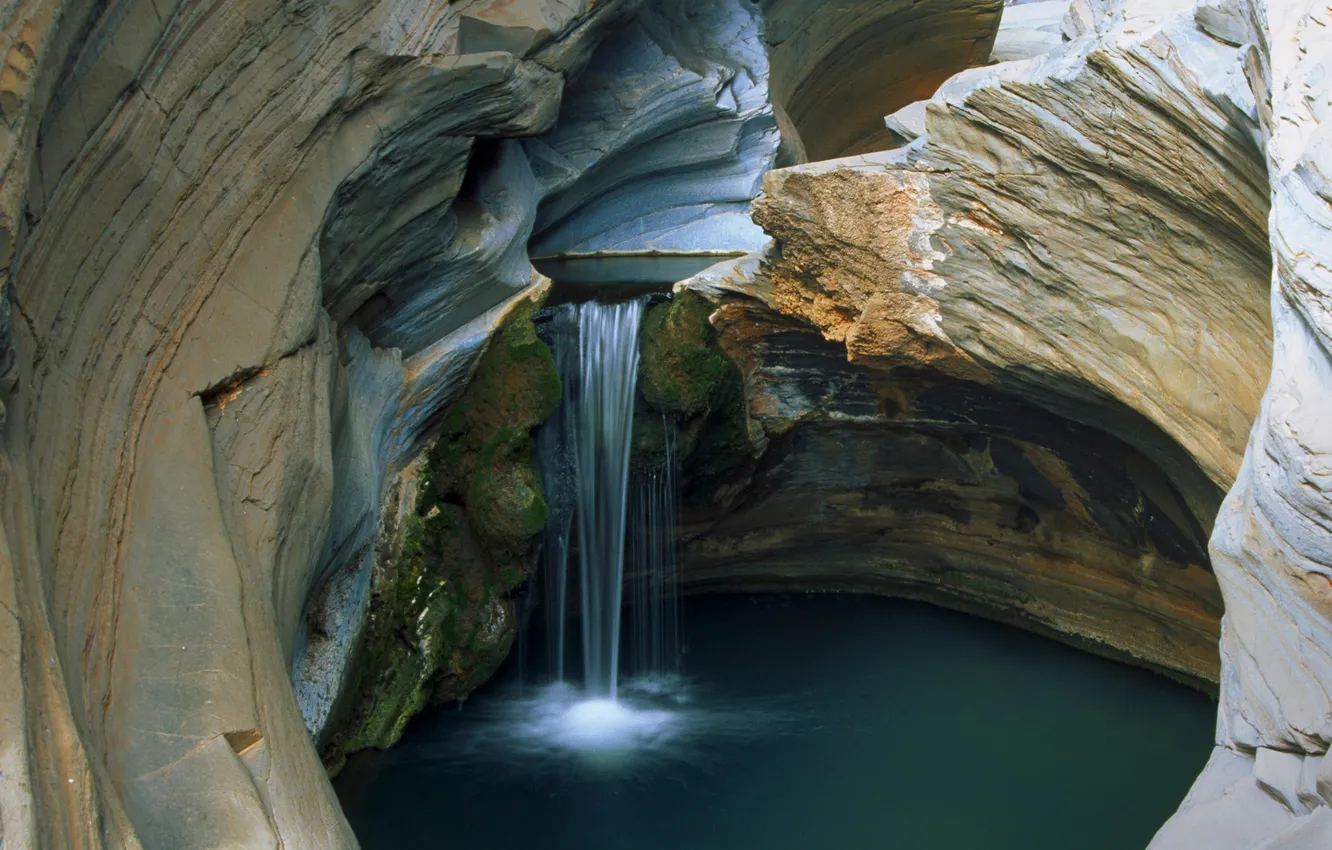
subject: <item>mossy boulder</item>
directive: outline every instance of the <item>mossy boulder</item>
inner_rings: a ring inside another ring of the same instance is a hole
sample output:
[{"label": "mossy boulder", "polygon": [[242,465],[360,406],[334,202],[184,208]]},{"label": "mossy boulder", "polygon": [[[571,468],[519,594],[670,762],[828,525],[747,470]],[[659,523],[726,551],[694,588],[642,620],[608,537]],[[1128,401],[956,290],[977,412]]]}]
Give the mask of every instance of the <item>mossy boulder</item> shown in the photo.
[{"label": "mossy boulder", "polygon": [[536,305],[524,301],[501,324],[463,394],[444,417],[437,438],[400,477],[389,493],[382,516],[369,614],[359,653],[357,680],[349,714],[325,751],[326,765],[335,772],[349,753],[369,747],[386,748],[397,742],[412,717],[431,704],[463,699],[491,676],[507,656],[517,631],[510,594],[525,581],[533,565],[535,536],[542,530],[548,513],[530,431],[555,411],[562,388],[551,352],[537,336],[531,318]]},{"label": "mossy boulder", "polygon": [[717,393],[728,383],[739,376],[735,366],[717,344],[715,332],[708,320],[713,307],[699,295],[686,291],[652,309],[645,318],[642,329],[640,384],[643,397],[654,408],[687,418],[706,413],[715,406]]},{"label": "mossy boulder", "polygon": [[686,505],[714,505],[725,500],[728,487],[752,466],[754,449],[750,441],[743,378],[737,366],[723,350],[709,319],[713,306],[701,296],[686,290],[650,310],[644,321],[641,343],[639,384],[642,401],[636,413],[634,447],[635,461],[647,465],[660,462],[666,448],[666,419],[676,424],[678,437],[677,454],[683,473],[683,496]]}]

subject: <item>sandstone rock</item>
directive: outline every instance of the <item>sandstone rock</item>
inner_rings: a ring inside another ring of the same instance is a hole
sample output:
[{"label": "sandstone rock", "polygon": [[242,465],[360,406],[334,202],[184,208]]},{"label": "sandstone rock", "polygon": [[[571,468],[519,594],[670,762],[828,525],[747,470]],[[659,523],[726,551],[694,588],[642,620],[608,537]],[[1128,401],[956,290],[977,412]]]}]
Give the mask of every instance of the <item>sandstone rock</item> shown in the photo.
[{"label": "sandstone rock", "polygon": [[1062,45],[1062,23],[1072,3],[1068,0],[1040,0],[1039,2],[1007,3],[990,54],[991,62],[1003,62],[1027,59],[1047,54]]},{"label": "sandstone rock", "polygon": [[741,285],[715,282],[740,278],[733,266],[681,284],[680,290],[706,293],[719,301],[712,317],[722,346],[742,369],[757,466],[726,502],[687,505],[681,579],[693,589],[837,588],[909,596],[989,616],[1173,674],[1204,688],[1217,680],[1220,597],[1205,557],[1206,534],[1171,481],[1124,441],[1043,410],[1031,401],[951,376],[920,369],[886,371],[849,360],[845,346],[827,340],[805,321],[779,314],[750,295],[767,293],[761,269]]},{"label": "sandstone rock", "polygon": [[[1236,751],[1286,751],[1317,762],[1312,795],[1303,769],[1299,778],[1298,803],[1318,807],[1281,828],[1271,828],[1269,841],[1231,842],[1221,846],[1276,848],[1326,846],[1332,839],[1332,820],[1326,806],[1326,782],[1319,782],[1332,732],[1332,706],[1325,685],[1332,673],[1332,573],[1327,520],[1328,489],[1323,473],[1329,448],[1320,435],[1332,378],[1325,297],[1328,280],[1324,110],[1313,105],[1326,102],[1328,46],[1315,35],[1329,25],[1328,10],[1316,3],[1209,3],[1199,8],[1197,20],[1229,41],[1247,42],[1245,73],[1259,107],[1272,195],[1271,242],[1273,265],[1271,305],[1275,338],[1272,373],[1238,478],[1221,511],[1212,541],[1212,555],[1226,600],[1227,614],[1222,639],[1223,676],[1217,743]],[[1206,827],[1183,808],[1154,841],[1152,848],[1195,846]],[[1252,807],[1232,805],[1233,817],[1252,815]],[[1290,778],[1285,779],[1282,799],[1290,798]]]},{"label": "sandstone rock", "polygon": [[[811,317],[829,339],[847,342],[852,358],[890,365],[921,362],[958,377],[999,383],[1081,422],[1104,423],[1117,404],[1143,411],[1157,428],[1144,430],[1126,421],[1113,427],[1179,481],[1196,515],[1209,525],[1221,489],[1233,479],[1267,371],[1266,187],[1252,119],[1239,110],[1226,83],[1240,70],[1241,52],[1199,36],[1189,18],[1129,32],[1120,41],[1087,37],[1044,59],[968,71],[952,79],[927,107],[927,137],[910,148],[772,172],[754,215],[782,245],[772,275],[782,312]],[[1173,51],[1192,57],[1182,65],[1172,64]],[[1193,462],[1174,456],[1183,445]]]}]

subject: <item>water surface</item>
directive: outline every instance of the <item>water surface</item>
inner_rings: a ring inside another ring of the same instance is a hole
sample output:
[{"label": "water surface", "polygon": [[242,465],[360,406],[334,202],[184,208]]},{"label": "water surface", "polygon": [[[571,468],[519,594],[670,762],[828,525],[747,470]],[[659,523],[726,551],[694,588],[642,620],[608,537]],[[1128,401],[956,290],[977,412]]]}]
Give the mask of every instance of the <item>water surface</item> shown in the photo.
[{"label": "water surface", "polygon": [[638,711],[577,703],[577,694],[519,683],[516,662],[460,710],[444,709],[420,717],[396,749],[354,757],[335,785],[365,850],[432,848],[467,850],[1115,850],[1141,849],[1178,804],[1210,752],[1215,708],[1209,698],[1148,672],[1126,667],[1005,626],[911,602],[870,597],[793,595],[692,597],[683,606],[686,681],[627,684],[624,702]]}]

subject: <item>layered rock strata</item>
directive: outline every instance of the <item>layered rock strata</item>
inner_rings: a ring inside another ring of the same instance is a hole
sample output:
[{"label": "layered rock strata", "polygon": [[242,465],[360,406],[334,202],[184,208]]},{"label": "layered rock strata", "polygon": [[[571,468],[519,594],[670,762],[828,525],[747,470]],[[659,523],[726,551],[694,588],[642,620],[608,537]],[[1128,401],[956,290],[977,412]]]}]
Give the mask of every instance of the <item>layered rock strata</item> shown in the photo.
[{"label": "layered rock strata", "polygon": [[[537,202],[519,200],[526,155],[506,138],[541,133],[554,123],[565,79],[637,4],[175,4],[24,4],[6,11],[5,199],[15,361],[6,399],[4,518],[5,718],[0,806],[6,844],[21,847],[355,846],[309,737],[338,693],[345,650],[320,655],[307,641],[306,600],[327,578],[348,600],[325,634],[353,644],[368,582],[384,483],[417,452],[421,435],[456,396],[507,307],[536,280],[523,252]],[[294,661],[303,704],[290,686]]]},{"label": "layered rock strata", "polygon": [[[846,345],[826,340],[805,317],[782,314],[777,287],[755,264],[746,269],[715,270],[682,286],[717,300],[711,318],[717,346],[735,361],[743,378],[748,438],[732,468],[739,472],[719,481],[687,471],[682,579],[690,590],[804,588],[875,592],[919,598],[1002,620],[1159,670],[1207,690],[1215,689],[1221,598],[1206,557],[1206,533],[1179,489],[1157,463],[1126,441],[995,386],[949,375],[922,363],[886,370],[848,360]],[[1126,408],[1120,416],[1146,432],[1152,425]]]},{"label": "layered rock strata", "polygon": [[1332,842],[1332,697],[1332,551],[1329,547],[1327,460],[1331,449],[1323,436],[1332,390],[1332,367],[1327,302],[1332,264],[1327,238],[1329,189],[1326,108],[1330,92],[1326,69],[1332,53],[1325,35],[1332,20],[1325,5],[1309,3],[1208,3],[1198,5],[1197,22],[1218,37],[1245,45],[1248,78],[1257,95],[1272,194],[1271,241],[1273,264],[1271,303],[1275,340],[1271,376],[1237,479],[1222,508],[1212,540],[1212,557],[1225,597],[1227,613],[1221,644],[1223,671],[1216,751],[1186,801],[1150,846],[1156,850],[1191,847],[1285,849],[1325,846]]},{"label": "layered rock strata", "polygon": [[[407,711],[365,712],[354,659],[396,578],[427,575],[405,530],[472,512],[472,485],[410,495],[429,450],[485,436],[446,428],[494,335],[545,284],[527,260],[533,232],[538,255],[750,251],[761,236],[739,213],[768,165],[908,146],[774,174],[755,215],[780,249],[691,282],[717,303],[681,302],[658,312],[649,330],[665,347],[647,404],[684,419],[694,464],[688,548],[695,585],[805,583],[905,592],[1085,638],[1154,666],[1205,679],[1215,675],[1218,594],[1201,551],[1223,491],[1234,485],[1214,525],[1211,564],[1225,600],[1217,754],[1156,847],[1319,847],[1329,839],[1329,556],[1321,416],[1328,385],[1325,135],[1327,9],[1297,0],[1071,0],[1054,40],[1048,4],[657,0],[306,3],[28,0],[0,11],[0,373],[6,421],[0,467],[0,833],[13,847],[354,847],[317,755],[350,717],[393,716],[364,742],[387,742]],[[508,541],[475,541],[496,581],[467,613],[479,667],[497,664],[506,631],[472,615],[501,607],[536,512],[518,512]],[[439,664],[424,634],[411,648],[434,672],[407,677],[400,707],[465,690],[478,666]],[[516,450],[502,478],[515,506],[535,491]],[[475,484],[484,438],[457,464]]]},{"label": "layered rock strata", "polygon": [[605,255],[745,253],[761,247],[766,238],[747,216],[748,205],[777,155],[779,136],[768,90],[768,61],[762,38],[763,24],[756,6],[744,0],[651,0],[634,20],[603,44],[567,90],[554,130],[524,143],[543,196],[531,245],[534,258]]}]

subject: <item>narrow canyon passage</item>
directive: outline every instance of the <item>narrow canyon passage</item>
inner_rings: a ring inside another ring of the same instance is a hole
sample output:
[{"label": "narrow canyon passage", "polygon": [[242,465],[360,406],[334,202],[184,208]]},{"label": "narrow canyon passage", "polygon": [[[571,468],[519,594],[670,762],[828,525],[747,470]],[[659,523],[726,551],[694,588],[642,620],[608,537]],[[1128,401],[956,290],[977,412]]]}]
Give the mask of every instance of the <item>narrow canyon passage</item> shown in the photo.
[{"label": "narrow canyon passage", "polygon": [[1332,11],[1307,0],[18,0],[0,13],[0,846],[25,850],[464,848],[1101,848],[1296,850],[1332,846],[1332,446],[1332,184],[1325,117],[1332,98]]}]

